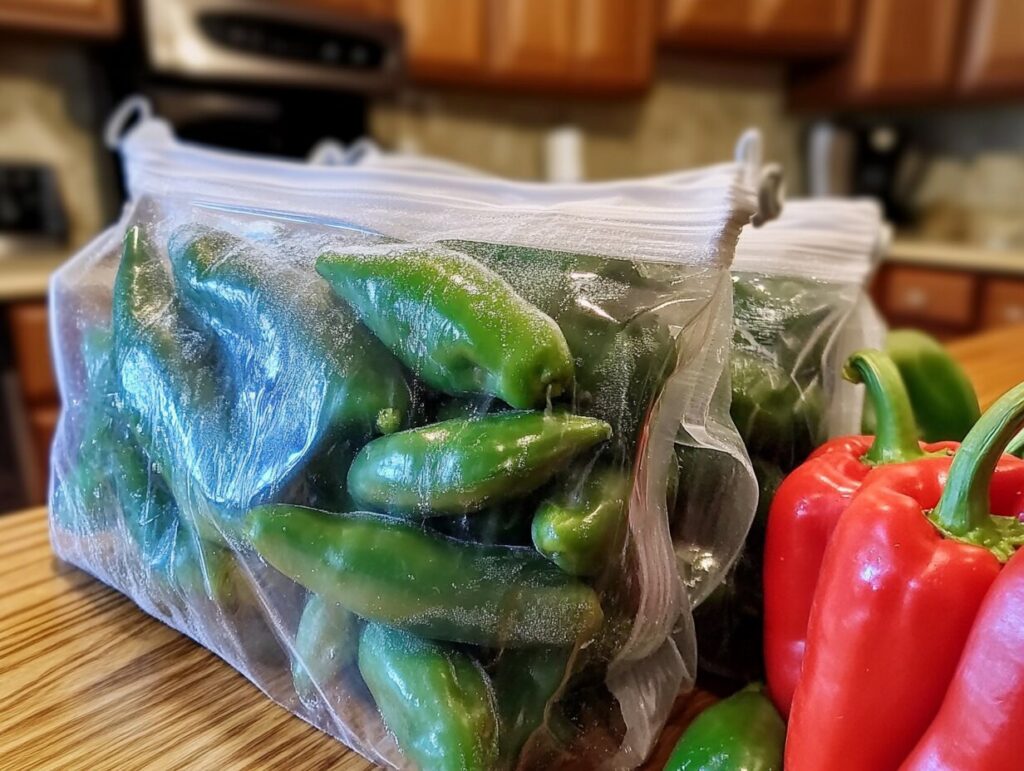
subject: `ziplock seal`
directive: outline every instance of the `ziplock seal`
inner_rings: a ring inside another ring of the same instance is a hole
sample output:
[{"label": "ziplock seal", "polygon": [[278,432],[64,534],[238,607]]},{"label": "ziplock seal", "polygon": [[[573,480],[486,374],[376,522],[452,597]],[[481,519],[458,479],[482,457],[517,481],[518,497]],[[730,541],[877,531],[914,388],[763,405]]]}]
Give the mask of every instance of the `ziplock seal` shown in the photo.
[{"label": "ziplock seal", "polygon": [[360,211],[370,220],[387,224],[390,237],[409,240],[488,240],[498,233],[506,243],[537,248],[563,249],[570,234],[575,252],[609,254],[640,261],[726,266],[735,239],[754,209],[753,191],[743,183],[743,168],[737,164],[723,164],[703,170],[622,182],[555,185],[501,180],[495,178],[342,166],[321,166],[258,158],[190,146],[176,140],[164,122],[152,118],[137,125],[120,143],[131,196],[187,197],[197,206],[243,212],[252,209],[287,216],[296,214],[326,224],[342,221],[360,227]]}]

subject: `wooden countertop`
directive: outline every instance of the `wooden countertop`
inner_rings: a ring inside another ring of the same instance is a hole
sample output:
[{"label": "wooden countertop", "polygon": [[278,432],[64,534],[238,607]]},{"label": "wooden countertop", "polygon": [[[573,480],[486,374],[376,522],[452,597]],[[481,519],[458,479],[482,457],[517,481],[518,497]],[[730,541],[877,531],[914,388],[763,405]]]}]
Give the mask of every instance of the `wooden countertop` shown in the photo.
[{"label": "wooden countertop", "polygon": [[[143,613],[126,598],[78,570],[56,561],[49,548],[45,508],[0,516],[0,767],[7,769],[149,769],[210,768],[223,769],[262,768],[366,770],[373,765],[268,700],[254,686],[211,653]],[[1024,336],[1024,327],[1015,327],[960,341],[949,346],[977,386],[984,405],[1024,378],[1024,360],[1016,346]],[[685,725],[706,699],[680,699],[648,769],[659,769]]]},{"label": "wooden countertop", "polygon": [[903,263],[943,269],[1019,276],[1024,275],[1024,251],[1016,250],[1002,250],[970,245],[904,238],[897,238],[891,243],[885,258],[888,263]]}]

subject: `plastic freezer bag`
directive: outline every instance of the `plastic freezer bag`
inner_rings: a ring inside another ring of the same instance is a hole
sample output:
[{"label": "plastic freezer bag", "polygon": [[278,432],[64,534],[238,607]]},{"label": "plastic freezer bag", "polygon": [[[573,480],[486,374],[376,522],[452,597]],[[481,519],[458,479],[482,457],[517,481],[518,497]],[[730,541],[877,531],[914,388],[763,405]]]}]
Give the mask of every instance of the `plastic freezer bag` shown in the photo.
[{"label": "plastic freezer bag", "polygon": [[[765,522],[774,492],[787,472],[804,461],[809,453],[828,437],[859,432],[862,397],[858,390],[841,379],[842,364],[855,349],[882,346],[885,332],[864,290],[888,238],[878,205],[868,200],[811,199],[786,202],[780,218],[759,228],[747,227],[741,234],[733,266],[735,326],[730,357],[731,385],[731,414],[750,454],[760,490],[757,512],[743,552],[726,580],[696,612],[701,667],[712,683],[722,677],[730,686],[763,677],[761,646],[761,557]],[[683,480],[692,474],[683,458]]]},{"label": "plastic freezer bag", "polygon": [[[396,767],[528,768],[573,757],[590,767],[634,767],[649,751],[678,690],[693,676],[696,656],[685,589],[676,567],[668,522],[669,497],[675,495],[673,445],[679,426],[728,422],[718,391],[725,365],[732,248],[753,203],[742,166],[727,164],[675,179],[558,187],[270,162],[182,145],[160,121],[145,120],[122,143],[130,201],[120,222],[89,245],[56,275],[52,284],[53,330],[64,407],[53,451],[51,536],[56,553],[131,596],[142,608],[216,652],[277,702],[377,762]],[[725,520],[748,515],[704,506],[699,516]],[[734,434],[730,451],[742,466],[745,455]]]}]

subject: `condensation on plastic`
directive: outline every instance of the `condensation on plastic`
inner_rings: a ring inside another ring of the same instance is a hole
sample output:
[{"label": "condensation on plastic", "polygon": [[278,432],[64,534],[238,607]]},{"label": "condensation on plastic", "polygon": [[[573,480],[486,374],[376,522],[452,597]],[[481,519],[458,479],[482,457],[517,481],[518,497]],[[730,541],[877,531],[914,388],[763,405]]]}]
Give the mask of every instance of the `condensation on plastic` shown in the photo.
[{"label": "condensation on plastic", "polygon": [[[121,141],[130,200],[119,223],[97,237],[56,274],[51,284],[52,334],[64,407],[52,453],[51,536],[56,553],[130,596],[140,607],[217,653],[282,706],[384,766],[410,767],[378,715],[360,677],[348,669],[310,705],[297,697],[289,670],[305,592],[261,560],[225,522],[251,505],[267,501],[318,502],[295,480],[314,447],[324,400],[318,368],[286,341],[303,332],[304,309],[330,295],[312,265],[324,250],[357,252],[386,242],[463,250],[507,279],[523,297],[557,316],[559,304],[574,303],[620,323],[646,321],[672,331],[676,363],[650,407],[634,464],[626,544],[608,563],[617,566],[632,616],[628,635],[608,666],[604,684],[617,706],[573,744],[573,751],[590,753],[594,767],[635,768],[649,752],[680,687],[693,681],[695,652],[688,597],[677,567],[665,496],[679,437],[732,459],[719,489],[753,490],[749,463],[728,418],[727,358],[731,287],[727,271],[738,232],[753,211],[753,194],[741,163],[648,179],[605,184],[540,185],[408,170],[303,165],[205,149],[177,142],[164,122],[146,118]],[[110,333],[114,283],[125,232],[137,224],[148,235],[162,272],[171,275],[168,242],[206,226],[237,236],[260,286],[273,287],[250,310],[276,345],[263,350],[234,327],[253,318],[203,317],[180,289],[171,302],[154,304],[147,317],[155,326],[181,323],[196,332],[180,340],[188,361],[204,371],[204,391],[187,392],[183,411],[138,367],[113,374],[114,387],[97,375],[86,354],[96,334]],[[148,438],[154,455],[144,466],[148,493],[139,502],[146,513],[169,496],[191,528],[179,528],[177,538],[198,554],[201,581],[210,595],[225,559],[236,571],[227,599],[187,596],[155,579],[138,558],[115,489],[117,472],[93,474],[100,462],[114,458],[103,447]],[[724,493],[713,499],[691,500],[683,516],[725,555],[738,549],[753,507],[749,495]],[[158,429],[112,440],[109,413],[130,408],[144,412],[146,399],[161,400],[148,418]],[[190,418],[186,407],[199,405],[206,417]],[[268,302],[279,316],[259,317]],[[634,397],[623,384],[622,400]]]}]

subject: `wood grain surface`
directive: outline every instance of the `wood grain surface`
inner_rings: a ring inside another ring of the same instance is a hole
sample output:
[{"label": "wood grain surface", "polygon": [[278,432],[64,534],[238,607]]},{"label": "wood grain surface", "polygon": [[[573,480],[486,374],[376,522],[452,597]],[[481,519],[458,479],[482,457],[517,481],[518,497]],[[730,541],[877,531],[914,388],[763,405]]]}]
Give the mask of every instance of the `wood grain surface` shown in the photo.
[{"label": "wood grain surface", "polygon": [[[5,771],[175,769],[265,769],[361,771],[375,766],[281,708],[216,656],[140,611],[130,600],[85,574],[54,559],[49,546],[45,508],[0,516],[0,768]],[[976,336],[949,346],[978,388],[983,407],[1024,378],[1024,358],[1017,347],[1024,339],[1024,326]],[[661,741],[646,768],[659,769],[685,726],[712,699],[701,693],[679,699]]]}]

